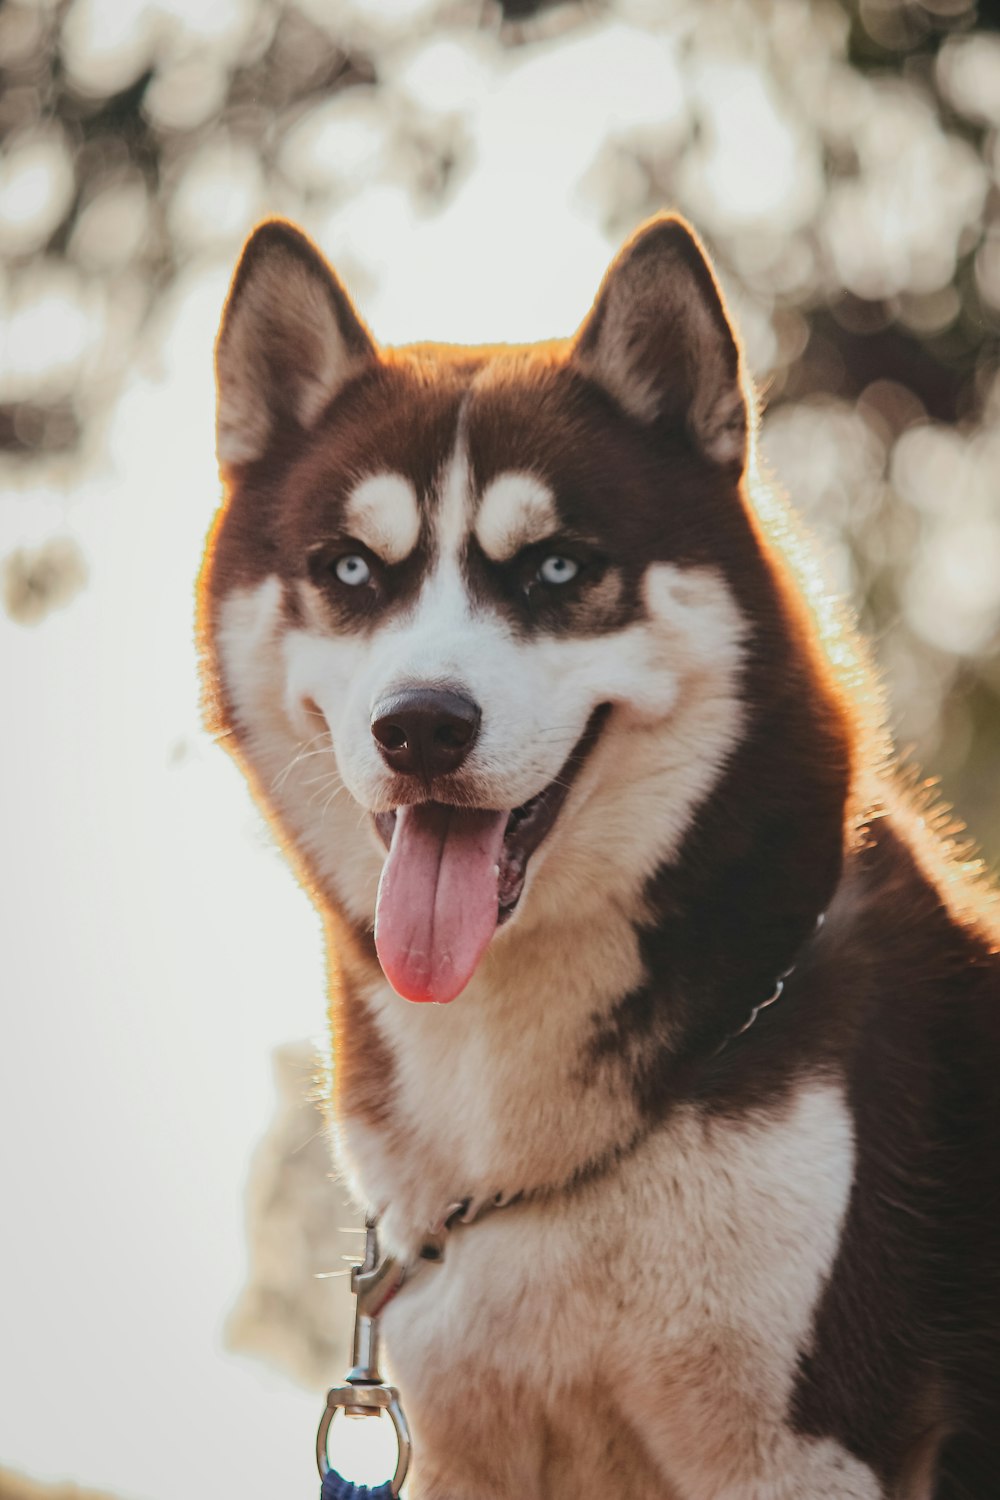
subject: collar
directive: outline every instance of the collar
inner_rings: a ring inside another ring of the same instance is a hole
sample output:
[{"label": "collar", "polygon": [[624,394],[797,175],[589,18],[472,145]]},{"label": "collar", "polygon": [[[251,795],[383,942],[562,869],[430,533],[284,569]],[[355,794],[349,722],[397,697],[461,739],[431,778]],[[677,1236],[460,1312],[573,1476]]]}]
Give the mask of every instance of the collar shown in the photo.
[{"label": "collar", "polygon": [[776,1003],[781,997],[784,991],[786,981],[794,971],[802,954],[820,932],[826,920],[826,911],[819,913],[812,931],[796,954],[796,961],[779,974],[773,992],[764,1000],[755,1005],[744,1023],[734,1031],[727,1034],[711,1055],[712,1060],[716,1057],[733,1041],[751,1028],[761,1012]]},{"label": "collar", "polygon": [[[569,1190],[606,1172],[640,1146],[649,1132],[641,1129],[633,1139],[580,1170],[564,1183],[551,1187],[477,1199],[470,1196],[449,1204],[437,1224],[429,1231],[416,1257],[406,1262],[386,1254],[372,1267],[356,1268],[351,1283],[358,1297],[358,1312],[367,1317],[376,1318],[395,1296],[427,1263],[440,1264],[444,1258],[448,1236],[456,1226],[472,1226],[505,1207]],[[825,924],[826,912],[820,912],[813,930],[795,955],[796,961],[781,972],[770,995],[755,1005],[742,1025],[725,1036],[708,1059],[713,1061],[734,1041],[753,1026],[761,1012],[775,1004],[782,997],[786,982],[797,966],[802,954]],[[371,1216],[366,1223],[371,1232],[377,1227],[377,1219]]]},{"label": "collar", "polygon": [[[471,1226],[499,1210],[525,1200],[530,1195],[523,1193],[508,1195],[497,1193],[491,1197],[479,1200],[469,1197],[451,1204],[434,1227],[427,1234],[416,1257],[405,1261],[391,1255],[384,1255],[371,1267],[356,1268],[352,1275],[352,1287],[357,1297],[358,1312],[365,1317],[376,1318],[405,1285],[413,1280],[425,1264],[443,1262],[448,1235],[458,1225]],[[366,1226],[370,1233],[377,1229],[377,1217],[367,1218]]]}]

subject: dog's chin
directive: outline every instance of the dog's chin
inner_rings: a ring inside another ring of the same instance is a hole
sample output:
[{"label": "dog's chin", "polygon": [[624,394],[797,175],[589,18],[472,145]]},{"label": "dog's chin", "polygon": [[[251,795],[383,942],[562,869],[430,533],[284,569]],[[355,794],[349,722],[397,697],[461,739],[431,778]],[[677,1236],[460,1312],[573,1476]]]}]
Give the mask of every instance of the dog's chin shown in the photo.
[{"label": "dog's chin", "polygon": [[[592,712],[583,732],[556,776],[537,793],[508,813],[498,865],[497,897],[499,926],[508,921],[516,910],[524,888],[529,861],[555,827],[573,785],[599,738],[610,711],[611,704],[601,704]],[[451,794],[435,798],[433,785],[429,788],[430,796],[416,797],[411,794],[399,803],[400,807],[419,802],[461,807],[473,812],[478,810],[463,793],[459,783]],[[386,849],[390,851],[397,820],[396,808],[372,814],[375,829]]]}]

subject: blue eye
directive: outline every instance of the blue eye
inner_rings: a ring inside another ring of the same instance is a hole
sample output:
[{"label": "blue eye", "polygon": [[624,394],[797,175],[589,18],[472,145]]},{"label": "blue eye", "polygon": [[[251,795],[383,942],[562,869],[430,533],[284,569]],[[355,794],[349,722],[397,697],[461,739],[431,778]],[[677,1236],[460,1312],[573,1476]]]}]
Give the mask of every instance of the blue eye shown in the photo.
[{"label": "blue eye", "polygon": [[340,582],[349,586],[359,586],[368,583],[371,579],[371,570],[364,558],[359,555],[352,554],[341,557],[336,561],[334,568],[335,575]]},{"label": "blue eye", "polygon": [[539,566],[537,576],[544,583],[557,586],[568,583],[576,577],[579,571],[579,565],[569,557],[554,555],[545,558]]}]

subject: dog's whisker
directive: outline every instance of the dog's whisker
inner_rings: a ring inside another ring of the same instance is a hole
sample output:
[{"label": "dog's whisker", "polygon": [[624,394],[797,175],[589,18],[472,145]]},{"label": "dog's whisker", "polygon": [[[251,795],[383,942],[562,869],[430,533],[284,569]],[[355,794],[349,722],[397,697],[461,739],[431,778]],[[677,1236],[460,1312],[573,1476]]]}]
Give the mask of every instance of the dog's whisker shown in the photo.
[{"label": "dog's whisker", "polygon": [[[286,765],[275,777],[271,785],[271,792],[277,792],[282,788],[294,768],[302,762],[317,755],[332,753],[332,738],[328,729],[319,733],[304,743]],[[325,739],[330,742],[315,749],[311,748],[321,739]]]},{"label": "dog's whisker", "polygon": [[333,777],[339,780],[339,772],[336,768],[323,773],[319,776],[313,777],[303,782],[303,786],[313,786],[319,784],[325,785],[329,783],[330,778]]},{"label": "dog's whisker", "polygon": [[[323,802],[320,808],[320,815],[322,820],[336,798],[347,790],[343,785],[337,784],[330,792]],[[314,801],[322,794],[318,790],[314,795],[313,799]]]}]

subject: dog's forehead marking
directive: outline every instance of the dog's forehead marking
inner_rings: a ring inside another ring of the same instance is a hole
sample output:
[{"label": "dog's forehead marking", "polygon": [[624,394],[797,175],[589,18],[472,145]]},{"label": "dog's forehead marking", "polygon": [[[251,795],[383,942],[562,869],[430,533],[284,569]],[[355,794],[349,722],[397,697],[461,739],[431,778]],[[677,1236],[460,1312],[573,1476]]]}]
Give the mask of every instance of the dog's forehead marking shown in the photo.
[{"label": "dog's forehead marking", "polygon": [[478,508],[474,528],[476,537],[485,554],[493,561],[504,562],[515,556],[524,547],[542,540],[556,529],[558,520],[554,497],[547,485],[530,473],[513,471],[501,474],[487,485]]},{"label": "dog's forehead marking", "polygon": [[390,564],[403,561],[416,546],[421,526],[421,514],[414,485],[400,473],[385,472],[368,476],[352,489],[345,508],[345,522],[351,534]]},{"label": "dog's forehead marking", "polygon": [[458,557],[465,543],[468,531],[471,502],[471,473],[463,419],[460,413],[454,448],[443,470],[439,486],[434,530],[438,567],[445,559]]}]

